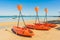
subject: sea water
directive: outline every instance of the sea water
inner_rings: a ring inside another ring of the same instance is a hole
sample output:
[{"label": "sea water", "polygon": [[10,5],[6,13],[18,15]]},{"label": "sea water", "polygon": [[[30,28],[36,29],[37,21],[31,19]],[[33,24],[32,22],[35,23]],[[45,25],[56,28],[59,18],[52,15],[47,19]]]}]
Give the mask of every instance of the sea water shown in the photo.
[{"label": "sea water", "polygon": [[[17,16],[0,16],[0,22],[15,22],[19,19],[18,18]],[[20,21],[22,21],[22,17],[25,19],[23,20],[35,20],[36,18],[36,16],[24,16],[20,16]],[[48,16],[47,19],[50,20],[56,20],[60,17],[52,17]],[[43,21],[45,17],[43,16],[39,16],[39,19],[43,19]]]}]

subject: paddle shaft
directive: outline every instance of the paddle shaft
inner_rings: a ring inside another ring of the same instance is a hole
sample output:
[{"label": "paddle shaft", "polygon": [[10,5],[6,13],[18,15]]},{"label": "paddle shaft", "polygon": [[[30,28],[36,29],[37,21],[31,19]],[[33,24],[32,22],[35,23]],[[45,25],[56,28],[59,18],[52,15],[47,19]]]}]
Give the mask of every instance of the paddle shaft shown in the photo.
[{"label": "paddle shaft", "polygon": [[24,24],[24,26],[26,26],[22,13],[20,13],[22,17],[22,20]]},{"label": "paddle shaft", "polygon": [[[18,21],[17,26],[19,26],[20,14],[22,17],[21,10],[18,17]],[[24,25],[25,26],[26,26],[25,23],[24,18],[23,20],[23,16],[22,18]]]},{"label": "paddle shaft", "polygon": [[47,13],[45,13],[45,17],[44,22],[48,23],[47,22]]},{"label": "paddle shaft", "polygon": [[19,26],[20,14],[22,12],[20,12],[18,17],[17,28]]},{"label": "paddle shaft", "polygon": [[38,21],[40,24],[39,15],[38,17],[38,12],[36,12],[36,18],[35,23]]}]

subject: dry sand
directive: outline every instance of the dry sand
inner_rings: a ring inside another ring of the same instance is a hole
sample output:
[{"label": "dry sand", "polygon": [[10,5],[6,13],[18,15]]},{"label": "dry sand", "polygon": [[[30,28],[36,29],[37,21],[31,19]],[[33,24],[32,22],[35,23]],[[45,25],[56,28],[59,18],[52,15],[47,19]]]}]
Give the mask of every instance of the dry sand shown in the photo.
[{"label": "dry sand", "polygon": [[[1,22],[0,25],[0,27],[8,27],[6,28],[0,29],[0,40],[60,40],[60,30],[58,30],[54,28],[52,28],[52,29],[48,31],[36,30],[31,30],[33,31],[35,35],[30,38],[28,37],[19,36],[15,34],[11,31],[12,27],[18,23],[16,22]],[[26,24],[34,22],[35,21],[26,21],[27,23]],[[20,23],[21,27],[23,24],[21,21]],[[56,24],[58,25],[56,28],[60,26],[60,24]],[[6,30],[7,28],[7,32]]]}]

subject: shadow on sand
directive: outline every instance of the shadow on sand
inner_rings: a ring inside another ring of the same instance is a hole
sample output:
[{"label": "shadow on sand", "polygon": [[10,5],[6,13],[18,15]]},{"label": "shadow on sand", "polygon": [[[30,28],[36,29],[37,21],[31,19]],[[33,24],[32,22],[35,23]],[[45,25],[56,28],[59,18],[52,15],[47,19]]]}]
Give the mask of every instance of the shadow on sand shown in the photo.
[{"label": "shadow on sand", "polygon": [[53,21],[48,21],[48,23],[60,24],[60,20],[51,20]]},{"label": "shadow on sand", "polygon": [[[59,24],[60,24],[60,20],[51,20],[53,21],[48,21],[48,23]],[[60,27],[58,27],[54,29],[60,30]]]},{"label": "shadow on sand", "polygon": [[58,27],[54,29],[60,30],[60,27]]}]

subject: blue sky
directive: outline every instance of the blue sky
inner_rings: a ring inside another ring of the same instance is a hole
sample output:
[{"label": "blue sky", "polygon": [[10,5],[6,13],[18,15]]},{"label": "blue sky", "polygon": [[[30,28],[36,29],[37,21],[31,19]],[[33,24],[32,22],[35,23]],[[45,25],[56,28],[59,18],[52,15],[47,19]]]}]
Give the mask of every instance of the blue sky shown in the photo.
[{"label": "blue sky", "polygon": [[44,8],[48,8],[49,12],[48,10],[48,15],[52,16],[53,15],[57,16],[58,15],[60,14],[58,13],[60,10],[60,0],[0,0],[0,16],[5,16],[18,15],[19,13],[19,11],[17,9],[17,5],[20,4],[23,6],[22,13],[24,15],[35,15],[36,14],[34,9],[37,5],[39,8],[39,15],[45,15]]}]

